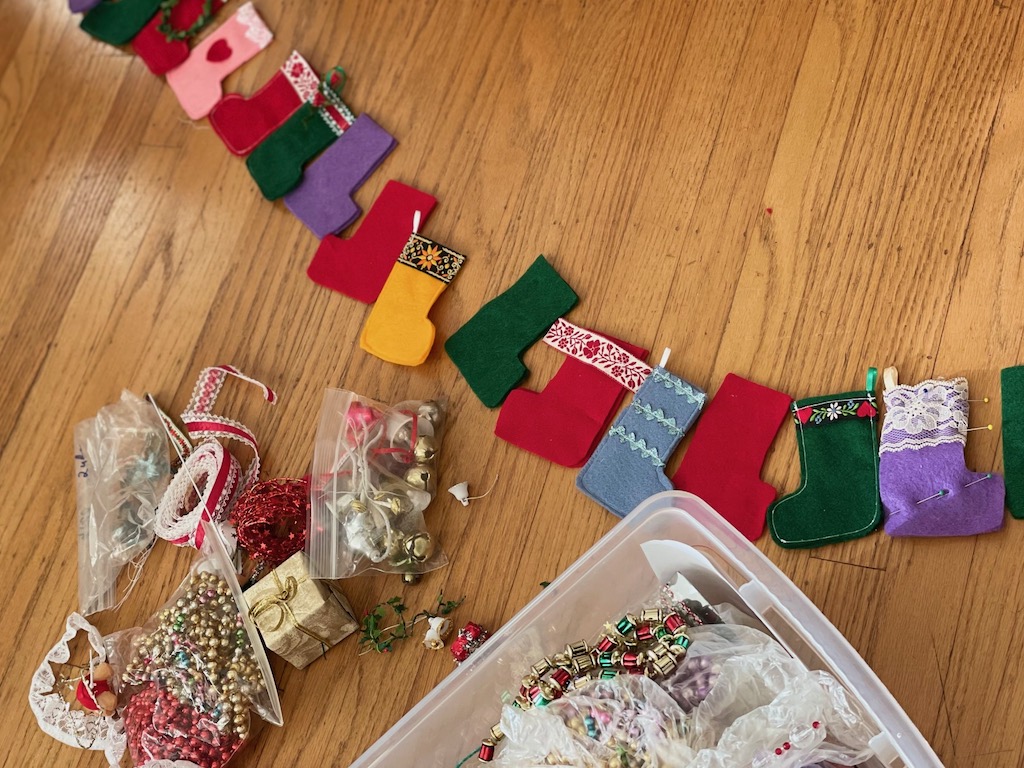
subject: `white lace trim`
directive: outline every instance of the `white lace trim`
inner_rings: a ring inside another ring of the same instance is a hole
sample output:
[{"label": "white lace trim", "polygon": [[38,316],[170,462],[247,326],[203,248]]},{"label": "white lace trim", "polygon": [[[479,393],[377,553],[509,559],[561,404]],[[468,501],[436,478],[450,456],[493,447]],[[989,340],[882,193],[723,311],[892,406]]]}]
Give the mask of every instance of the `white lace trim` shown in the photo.
[{"label": "white lace trim", "polygon": [[[883,423],[879,450],[880,454],[919,449],[947,444],[965,445],[968,414],[968,383],[965,377],[957,377],[949,380],[929,379],[914,385],[901,385],[885,390],[883,394],[886,405],[886,414]],[[926,398],[932,389],[941,390],[939,394]]]},{"label": "white lace trim", "polygon": [[298,51],[293,51],[283,66],[282,71],[297,94],[301,102],[311,101],[319,87],[319,77],[315,71]]},{"label": "white lace trim", "polygon": [[245,37],[261,48],[266,48],[273,39],[273,34],[254,8],[253,4],[249,2],[240,7],[235,15],[239,23],[246,25]]},{"label": "white lace trim", "polygon": [[60,694],[53,690],[57,682],[50,664],[66,664],[70,659],[69,642],[81,631],[86,631],[91,646],[97,657],[97,662],[105,661],[106,656],[102,638],[97,629],[78,613],[73,613],[67,618],[65,632],[61,639],[49,652],[32,677],[29,694],[29,704],[42,731],[64,744],[78,748],[104,752],[110,766],[115,767],[119,765],[126,747],[126,739],[121,720],[89,712],[73,710]]}]

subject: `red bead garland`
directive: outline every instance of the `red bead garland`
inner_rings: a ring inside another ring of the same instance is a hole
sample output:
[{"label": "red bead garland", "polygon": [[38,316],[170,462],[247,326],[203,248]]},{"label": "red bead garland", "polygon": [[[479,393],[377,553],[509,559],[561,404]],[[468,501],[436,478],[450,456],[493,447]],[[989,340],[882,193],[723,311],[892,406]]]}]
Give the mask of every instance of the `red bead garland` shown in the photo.
[{"label": "red bead garland", "polygon": [[276,567],[305,547],[307,515],[310,507],[308,481],[301,479],[279,478],[257,483],[241,495],[231,511],[230,520],[235,525],[239,543],[253,559],[264,564],[266,568]]},{"label": "red bead garland", "polygon": [[152,683],[148,683],[130,699],[122,715],[130,754],[134,765],[142,765],[155,760],[188,760],[204,768],[222,768],[243,743],[237,735],[219,730],[212,717],[201,713]]}]

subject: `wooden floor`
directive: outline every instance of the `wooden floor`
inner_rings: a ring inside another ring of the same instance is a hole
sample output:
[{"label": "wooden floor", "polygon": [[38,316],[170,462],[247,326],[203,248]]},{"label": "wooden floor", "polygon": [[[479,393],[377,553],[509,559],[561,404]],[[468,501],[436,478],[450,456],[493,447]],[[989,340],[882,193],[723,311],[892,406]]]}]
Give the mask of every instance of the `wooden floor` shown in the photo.
[{"label": "wooden floor", "polygon": [[[294,47],[321,71],[339,63],[348,70],[347,100],[398,137],[399,147],[356,197],[366,209],[389,177],[426,189],[440,199],[427,233],[469,257],[431,315],[445,338],[544,252],[582,297],[571,320],[654,349],[673,348],[671,369],[712,392],[730,370],[801,397],[858,387],[868,366],[898,365],[905,380],[965,374],[978,398],[972,422],[999,424],[999,368],[1020,362],[1024,306],[1024,39],[1021,3],[837,0],[833,2],[699,2],[391,0],[256,1],[276,41],[226,84],[249,93],[268,78]],[[0,429],[4,626],[0,642],[0,739],[8,766],[103,765],[102,757],[61,746],[39,732],[25,703],[30,674],[77,605],[75,496],[71,468],[72,427],[127,389],[156,392],[173,414],[184,408],[199,368],[228,361],[277,388],[281,403],[269,408],[239,387],[223,402],[262,439],[266,477],[306,473],[323,388],[337,385],[392,400],[448,394],[455,415],[444,446],[442,487],[464,479],[480,490],[501,473],[493,495],[467,509],[440,496],[428,516],[452,563],[410,589],[379,573],[357,577],[343,586],[359,611],[398,593],[414,608],[428,605],[438,590],[467,599],[454,618],[499,627],[616,522],[574,488],[574,474],[504,444],[492,434],[496,414],[483,407],[439,348],[420,369],[398,369],[364,354],[355,342],[369,309],[314,285],[304,274],[317,240],[280,204],[269,204],[205,122],[188,122],[169,89],[132,56],[89,39],[61,0],[0,0]],[[815,601],[872,665],[948,766],[1000,768],[1023,765],[1024,524],[1012,521],[1002,533],[965,540],[894,540],[882,535],[807,552],[785,552],[766,539],[759,545]],[[305,672],[274,661],[287,726],[261,728],[236,765],[346,766],[453,669],[447,653],[429,654],[412,641],[389,656],[359,656],[353,637]],[[134,625],[154,609],[184,575],[188,554],[163,547],[149,560],[142,584],[121,613],[97,617],[103,631]],[[783,427],[764,475],[783,491],[796,488],[800,470],[791,426]],[[971,434],[967,463],[982,471],[1001,468],[999,429]],[[541,347],[529,351],[530,386],[541,387],[559,363],[557,352]]]}]

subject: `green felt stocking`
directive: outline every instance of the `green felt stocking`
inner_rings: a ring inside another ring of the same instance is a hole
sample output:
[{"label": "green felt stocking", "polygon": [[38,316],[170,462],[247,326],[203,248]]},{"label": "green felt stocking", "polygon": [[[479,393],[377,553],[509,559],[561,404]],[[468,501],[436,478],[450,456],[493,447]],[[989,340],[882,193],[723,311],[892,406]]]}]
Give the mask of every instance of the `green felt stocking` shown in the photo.
[{"label": "green felt stocking", "polygon": [[355,116],[339,97],[345,80],[344,71],[339,67],[332,70],[320,84],[315,104],[307,101],[249,155],[246,162],[251,175],[258,185],[263,195],[269,200],[276,200],[294,189],[302,180],[304,166],[317,155],[331,145],[355,120]]},{"label": "green felt stocking", "polygon": [[1006,502],[1013,517],[1024,520],[1024,366],[1016,366],[1003,369],[1001,373],[1002,427],[1003,451]]},{"label": "green felt stocking", "polygon": [[157,12],[161,5],[161,0],[120,0],[116,2],[105,0],[83,16],[80,25],[83,30],[93,37],[112,45],[125,45],[135,38],[147,23]]},{"label": "green felt stocking", "polygon": [[526,374],[527,369],[519,357],[525,350],[543,336],[555,321],[570,310],[577,303],[577,295],[543,257],[539,256],[518,281],[503,293],[486,304],[445,343],[445,350],[482,402],[488,407],[497,407]]},{"label": "green felt stocking", "polygon": [[881,520],[878,468],[877,408],[874,389],[877,372],[873,367],[869,372],[866,390],[808,398],[794,403],[792,407],[800,458],[802,479],[799,489],[775,502],[767,511],[768,525],[772,538],[783,548],[813,547],[865,536],[876,528]]}]

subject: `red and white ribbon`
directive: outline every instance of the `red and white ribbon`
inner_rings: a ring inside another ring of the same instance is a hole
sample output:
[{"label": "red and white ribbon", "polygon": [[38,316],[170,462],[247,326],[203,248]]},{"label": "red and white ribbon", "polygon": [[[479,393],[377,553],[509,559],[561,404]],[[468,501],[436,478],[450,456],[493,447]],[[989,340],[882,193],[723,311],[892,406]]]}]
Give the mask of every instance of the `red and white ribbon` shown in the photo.
[{"label": "red and white ribbon", "polygon": [[564,353],[596,368],[635,393],[653,369],[621,347],[605,337],[560,318],[551,327],[543,338],[544,342]]},{"label": "red and white ribbon", "polygon": [[[175,544],[201,548],[205,534],[203,520],[218,524],[226,520],[233,500],[243,491],[258,480],[260,471],[260,456],[255,436],[249,428],[239,422],[213,413],[212,409],[227,377],[231,375],[261,387],[266,400],[272,404],[276,402],[276,395],[269,387],[228,365],[208,367],[201,372],[188,405],[181,418],[187,433],[198,445],[189,455],[182,451],[183,463],[171,481],[157,509],[155,531],[158,536]],[[221,445],[222,440],[234,440],[252,449],[253,457],[243,474],[239,461]]]}]

